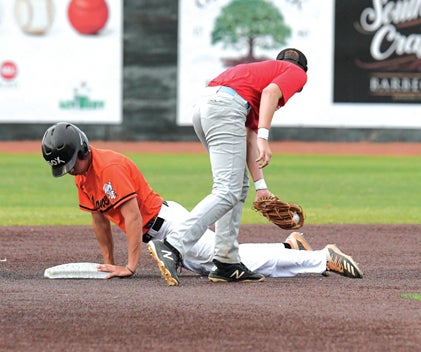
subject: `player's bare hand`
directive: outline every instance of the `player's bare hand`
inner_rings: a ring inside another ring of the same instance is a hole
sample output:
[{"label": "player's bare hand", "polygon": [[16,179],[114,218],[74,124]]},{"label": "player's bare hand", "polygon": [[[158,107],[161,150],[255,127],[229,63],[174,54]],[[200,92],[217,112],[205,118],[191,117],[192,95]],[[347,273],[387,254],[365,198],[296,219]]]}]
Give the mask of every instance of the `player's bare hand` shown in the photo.
[{"label": "player's bare hand", "polygon": [[267,140],[262,138],[257,138],[257,145],[259,153],[258,159],[256,159],[259,168],[263,168],[268,165],[272,155],[272,152],[270,148],[269,144]]},{"label": "player's bare hand", "polygon": [[113,277],[129,277],[133,275],[131,271],[126,268],[128,267],[114,265],[110,264],[102,264],[104,265],[99,265],[97,266],[97,270],[103,272],[109,272],[110,274],[103,279],[109,279]]},{"label": "player's bare hand", "polygon": [[256,192],[255,201],[256,201],[261,198],[264,197],[268,197],[272,195],[272,193],[267,189],[260,189],[262,190],[257,190]]}]

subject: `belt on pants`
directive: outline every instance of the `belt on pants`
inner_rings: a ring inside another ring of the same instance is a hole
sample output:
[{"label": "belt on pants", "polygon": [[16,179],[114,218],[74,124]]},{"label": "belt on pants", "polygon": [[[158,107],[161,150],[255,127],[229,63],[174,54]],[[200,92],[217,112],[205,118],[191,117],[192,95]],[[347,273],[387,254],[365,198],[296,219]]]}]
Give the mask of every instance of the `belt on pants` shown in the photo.
[{"label": "belt on pants", "polygon": [[240,97],[244,102],[245,104],[246,109],[248,109],[250,106],[250,104],[233,89],[233,88],[225,86],[220,86],[217,92],[221,92],[229,94],[235,97],[236,96]]},{"label": "belt on pants", "polygon": [[[157,217],[152,219],[147,223],[145,227],[149,229],[151,229],[157,232],[161,229],[162,226],[165,221],[166,220],[158,216]],[[143,236],[142,241],[145,243],[147,243],[154,237],[148,233],[145,233]],[[168,204],[164,199],[163,204],[164,205],[168,207]]]}]

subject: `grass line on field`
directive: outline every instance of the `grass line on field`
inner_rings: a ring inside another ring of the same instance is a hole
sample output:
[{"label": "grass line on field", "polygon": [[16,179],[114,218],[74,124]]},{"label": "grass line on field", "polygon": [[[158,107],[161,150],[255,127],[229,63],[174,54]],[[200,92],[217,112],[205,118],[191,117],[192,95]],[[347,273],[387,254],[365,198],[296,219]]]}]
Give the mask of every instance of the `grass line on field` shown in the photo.
[{"label": "grass line on field", "polygon": [[421,300],[421,294],[411,293],[406,293],[404,294],[400,294],[400,297],[403,298],[411,299],[416,300]]},{"label": "grass line on field", "polygon": [[[421,223],[420,213],[421,195],[418,191],[421,172],[421,157],[333,156],[329,155],[278,155],[274,154],[270,166],[264,169],[265,178],[271,192],[275,194],[283,200],[300,204],[305,211],[307,224],[397,224],[404,223],[417,224]],[[77,195],[72,176],[67,175],[60,178],[53,178],[49,167],[43,159],[41,154],[0,154],[0,225],[83,225],[92,223],[88,214],[79,210]],[[204,197],[211,192],[212,182],[208,156],[204,154],[128,154],[140,168],[153,188],[166,199],[177,201],[190,210]],[[252,185],[244,207],[242,223],[266,223],[268,221],[251,209],[255,193]]]}]

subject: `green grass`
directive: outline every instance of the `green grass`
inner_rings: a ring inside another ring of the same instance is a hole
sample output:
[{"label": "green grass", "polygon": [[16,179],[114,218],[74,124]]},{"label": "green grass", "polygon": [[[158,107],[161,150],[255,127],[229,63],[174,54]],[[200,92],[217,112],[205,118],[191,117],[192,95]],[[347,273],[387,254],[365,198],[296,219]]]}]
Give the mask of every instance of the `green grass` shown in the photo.
[{"label": "green grass", "polygon": [[403,298],[411,299],[416,300],[421,300],[421,294],[401,294],[400,297]]},{"label": "green grass", "polygon": [[[357,223],[368,224],[379,223],[383,224],[420,223],[421,197],[420,187],[421,173],[421,157],[383,157],[308,155],[274,155],[269,167],[265,168],[265,177],[271,191],[282,199],[302,205],[306,214],[306,224],[346,224]],[[10,154],[2,153],[0,159],[0,225],[81,225],[90,224],[90,215],[79,210],[76,190],[71,176],[67,175],[61,178],[53,178],[49,167],[42,158],[41,154]],[[128,154],[140,168],[154,189],[166,199],[178,201],[189,209],[211,191],[211,178],[209,162],[207,155],[201,154],[162,155]],[[268,222],[251,209],[254,197],[254,190],[252,186],[243,213],[243,223],[266,223]]]}]

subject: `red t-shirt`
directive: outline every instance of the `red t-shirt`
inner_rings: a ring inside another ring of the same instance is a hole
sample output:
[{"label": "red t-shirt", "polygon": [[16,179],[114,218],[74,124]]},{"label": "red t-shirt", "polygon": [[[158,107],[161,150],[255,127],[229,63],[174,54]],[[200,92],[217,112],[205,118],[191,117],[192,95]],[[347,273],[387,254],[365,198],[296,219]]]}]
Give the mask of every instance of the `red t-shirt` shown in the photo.
[{"label": "red t-shirt", "polygon": [[157,216],[161,208],[163,201],[162,197],[158,194],[154,192],[134,162],[127,157],[119,153],[109,150],[97,149],[91,146],[92,158],[92,162],[88,170],[86,175],[81,175],[75,176],[75,181],[78,191],[79,203],[80,209],[90,212],[101,212],[111,221],[121,228],[125,233],[125,226],[124,219],[120,210],[120,205],[130,199],[136,198],[138,203],[143,223],[143,234],[149,230],[145,227],[149,221]]},{"label": "red t-shirt", "polygon": [[227,86],[232,88],[251,105],[251,110],[247,117],[246,126],[257,131],[259,115],[260,102],[262,90],[271,83],[277,84],[282,92],[283,97],[278,104],[278,108],[285,105],[292,95],[301,90],[307,81],[307,75],[305,71],[298,66],[290,62],[282,60],[268,60],[266,61],[237,65],[226,70],[209,82],[208,86]]}]

